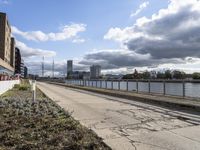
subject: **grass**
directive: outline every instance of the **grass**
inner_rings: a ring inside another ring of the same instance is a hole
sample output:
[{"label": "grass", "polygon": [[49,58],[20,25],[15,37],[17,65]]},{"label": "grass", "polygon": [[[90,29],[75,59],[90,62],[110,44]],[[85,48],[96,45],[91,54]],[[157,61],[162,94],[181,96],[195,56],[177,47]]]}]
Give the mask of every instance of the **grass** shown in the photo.
[{"label": "grass", "polygon": [[111,149],[103,143],[102,139],[97,136],[93,131],[83,126],[77,121],[72,118],[70,113],[66,112],[52,101],[45,96],[41,91],[37,89],[37,99],[36,103],[33,103],[31,98],[32,94],[29,88],[24,88],[22,91],[19,85],[7,92],[0,97],[0,150],[8,150],[6,149],[24,150],[45,149],[52,150],[56,149],[71,150],[79,150],[77,149],[86,150],[91,150],[95,149],[104,150]]}]

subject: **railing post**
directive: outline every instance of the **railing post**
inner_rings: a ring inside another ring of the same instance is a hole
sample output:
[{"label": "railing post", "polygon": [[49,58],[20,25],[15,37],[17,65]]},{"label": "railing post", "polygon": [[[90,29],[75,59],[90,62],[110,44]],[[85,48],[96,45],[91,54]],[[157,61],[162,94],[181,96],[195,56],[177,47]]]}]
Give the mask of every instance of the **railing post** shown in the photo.
[{"label": "railing post", "polygon": [[183,82],[182,88],[183,86],[183,97],[185,97],[185,81],[183,80],[182,84]]},{"label": "railing post", "polygon": [[105,80],[105,87],[107,90],[107,80]]},{"label": "railing post", "polygon": [[111,88],[113,91],[113,80],[111,80]]},{"label": "railing post", "polygon": [[102,90],[102,80],[100,80],[100,87]]},{"label": "railing post", "polygon": [[92,81],[92,88],[93,86],[93,79]]},{"label": "railing post", "polygon": [[164,79],[163,84],[163,95],[166,95],[166,83]]},{"label": "railing post", "polygon": [[118,90],[120,90],[120,79],[118,82]]},{"label": "railing post", "polygon": [[148,79],[148,91],[150,94],[151,90],[150,79],[149,81]]},{"label": "railing post", "polygon": [[128,87],[128,79],[126,82],[126,90],[128,91],[129,90]]},{"label": "railing post", "polygon": [[96,81],[96,89],[97,87],[97,79]]},{"label": "railing post", "polygon": [[136,88],[137,94],[139,92],[138,85],[138,80],[136,80]]}]

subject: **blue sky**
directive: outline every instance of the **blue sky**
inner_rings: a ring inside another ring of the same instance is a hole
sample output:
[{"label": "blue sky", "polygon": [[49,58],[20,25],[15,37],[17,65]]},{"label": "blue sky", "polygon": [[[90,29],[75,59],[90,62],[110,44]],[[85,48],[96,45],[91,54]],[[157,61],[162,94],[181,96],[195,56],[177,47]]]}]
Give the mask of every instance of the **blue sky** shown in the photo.
[{"label": "blue sky", "polygon": [[[136,51],[140,46],[132,44],[125,44],[136,38],[132,36],[138,34],[135,31],[141,26],[135,27],[139,19],[143,17],[149,18],[153,24],[154,19],[152,15],[155,14],[158,16],[161,9],[170,10],[169,5],[176,7],[177,15],[183,6],[179,3],[173,3],[173,0],[120,0],[69,0],[21,0],[17,1],[11,0],[0,0],[0,11],[8,13],[9,21],[13,29],[13,34],[17,40],[17,46],[19,46],[24,54],[25,61],[32,72],[39,72],[40,68],[39,62],[44,54],[47,62],[46,72],[50,72],[50,63],[54,57],[58,67],[57,72],[61,72],[64,68],[64,62],[68,59],[73,59],[77,70],[87,70],[89,64],[100,64],[105,72],[113,71],[111,72],[124,73],[130,72],[135,68],[147,69],[153,67],[154,69],[161,68],[178,68],[188,70],[183,65],[189,62],[187,60],[190,56],[195,63],[198,59],[191,54],[181,57],[178,56],[174,57],[168,56],[170,57],[155,56],[146,49],[142,52]],[[113,51],[119,60],[126,60],[124,53],[136,57],[140,57],[147,59],[148,64],[141,64],[140,59],[136,62],[130,60],[130,66],[128,62],[121,65],[112,61],[104,60],[105,56],[101,54],[103,53],[107,56]],[[181,0],[183,1],[185,9],[190,9],[185,6],[194,5],[199,2],[196,0],[190,0],[193,2],[189,3],[185,0]],[[100,53],[103,58],[93,57]],[[158,26],[164,27],[161,22],[157,21]],[[178,60],[180,66],[173,66],[174,61],[176,65]],[[159,15],[164,18],[160,18],[160,20],[164,20],[165,15]],[[147,31],[142,29],[140,34]],[[166,49],[164,46],[160,51]],[[171,15],[169,10],[168,18]],[[120,41],[116,34],[120,36]],[[166,62],[171,62],[167,66]],[[155,63],[158,59],[159,64]],[[119,57],[120,53],[123,58]],[[133,37],[132,39],[126,37]],[[134,50],[130,47],[133,46]],[[163,62],[165,58],[165,63]],[[153,49],[148,47],[146,48]]]}]

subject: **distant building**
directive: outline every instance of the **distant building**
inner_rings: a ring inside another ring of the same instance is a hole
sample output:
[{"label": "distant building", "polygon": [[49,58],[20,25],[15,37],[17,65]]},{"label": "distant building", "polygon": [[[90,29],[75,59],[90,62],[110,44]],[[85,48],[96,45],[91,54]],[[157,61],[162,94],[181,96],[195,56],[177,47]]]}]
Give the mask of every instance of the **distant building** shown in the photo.
[{"label": "distant building", "polygon": [[83,72],[82,77],[83,80],[87,80],[90,79],[90,72]]},{"label": "distant building", "polygon": [[71,78],[70,77],[73,72],[73,61],[72,60],[68,60],[67,63],[67,78]]},{"label": "distant building", "polygon": [[7,15],[5,13],[1,13],[0,11],[0,75],[5,74],[9,75],[13,75],[14,71],[14,59],[13,57],[14,37],[12,41],[11,38],[11,28],[8,21]]},{"label": "distant building", "polygon": [[16,47],[15,50],[15,74],[21,74],[21,54],[19,48]]},{"label": "distant building", "polygon": [[25,65],[24,68],[24,78],[28,78],[28,69]]},{"label": "distant building", "polygon": [[21,73],[20,73],[22,78],[24,78],[24,60],[22,58],[21,61],[20,67]]},{"label": "distant building", "polygon": [[157,72],[155,71],[150,71],[150,78],[152,79],[156,79],[157,77]]},{"label": "distant building", "polygon": [[11,47],[10,60],[10,64],[14,69],[15,67],[15,40],[12,36],[11,41]]},{"label": "distant building", "polygon": [[90,72],[80,71],[75,71],[71,73],[70,76],[71,79],[82,79],[87,80],[85,79],[90,79]]},{"label": "distant building", "polygon": [[94,65],[90,67],[90,78],[93,79],[98,79],[100,77],[101,73],[101,66],[99,65]]}]

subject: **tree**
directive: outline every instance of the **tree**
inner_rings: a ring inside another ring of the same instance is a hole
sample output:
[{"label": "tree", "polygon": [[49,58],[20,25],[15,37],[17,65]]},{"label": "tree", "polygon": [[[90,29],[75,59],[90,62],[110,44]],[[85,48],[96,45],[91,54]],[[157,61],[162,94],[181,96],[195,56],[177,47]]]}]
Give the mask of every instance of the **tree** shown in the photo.
[{"label": "tree", "polygon": [[165,79],[172,79],[172,75],[170,70],[166,70],[165,73]]},{"label": "tree", "polygon": [[173,70],[173,78],[178,79],[184,79],[186,76],[185,72],[175,70],[174,72]]},{"label": "tree", "polygon": [[157,75],[157,79],[164,79],[165,78],[165,74],[160,72],[158,72]]},{"label": "tree", "polygon": [[192,78],[195,79],[200,79],[200,73],[198,73],[196,72],[192,74]]},{"label": "tree", "polygon": [[122,79],[133,79],[133,74],[127,74],[123,76]]},{"label": "tree", "polygon": [[142,74],[142,78],[145,79],[150,79],[150,75],[151,77],[150,72],[146,71],[143,73]]},{"label": "tree", "polygon": [[139,78],[139,74],[135,68],[134,74],[133,72],[133,77],[134,79],[138,79]]}]

